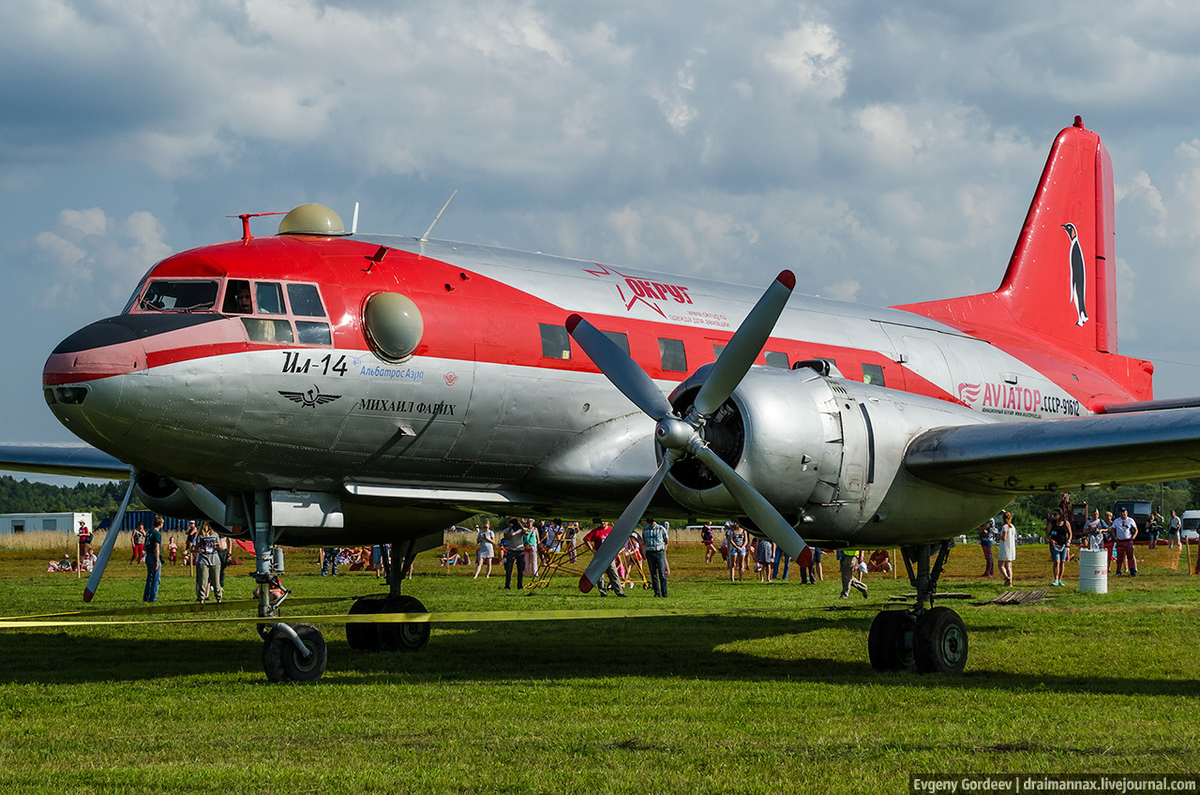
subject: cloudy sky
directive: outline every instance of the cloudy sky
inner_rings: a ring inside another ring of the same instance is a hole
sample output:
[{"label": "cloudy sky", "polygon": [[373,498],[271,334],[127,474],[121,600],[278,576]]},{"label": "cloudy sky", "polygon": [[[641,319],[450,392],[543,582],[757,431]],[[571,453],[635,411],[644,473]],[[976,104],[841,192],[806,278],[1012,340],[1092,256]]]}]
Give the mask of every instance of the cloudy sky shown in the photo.
[{"label": "cloudy sky", "polygon": [[140,274],[167,253],[239,236],[236,213],[286,210],[307,200],[327,203],[348,219],[360,201],[362,231],[421,234],[452,190],[460,191],[436,235],[674,272],[763,285],[783,266],[797,272],[799,291],[871,304],[896,304],[989,290],[999,283],[1053,137],[1078,114],[1109,146],[1115,170],[1121,352],[1157,361],[1157,396],[1200,395],[1200,360],[1190,328],[1200,282],[1200,7],[1174,2],[769,2],[410,2],[36,0],[0,5],[0,247],[4,441],[70,441],[41,401],[40,374],[46,355],[62,337],[90,321],[118,313]]}]

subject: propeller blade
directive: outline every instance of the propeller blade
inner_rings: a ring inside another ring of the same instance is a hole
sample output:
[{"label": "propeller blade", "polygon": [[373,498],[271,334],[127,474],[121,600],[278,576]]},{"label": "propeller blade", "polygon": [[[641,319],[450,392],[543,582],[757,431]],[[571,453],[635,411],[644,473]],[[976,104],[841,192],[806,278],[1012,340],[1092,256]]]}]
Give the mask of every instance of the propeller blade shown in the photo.
[{"label": "propeller blade", "polygon": [[647,415],[658,421],[672,413],[672,408],[661,391],[635,361],[613,341],[578,314],[572,314],[566,321],[566,329],[606,377],[627,397]]},{"label": "propeller blade", "polygon": [[621,515],[580,579],[579,586],[582,593],[588,593],[601,578],[630,536],[653,498],[670,468],[679,455],[673,450],[667,450],[659,467],[626,508]]},{"label": "propeller blade", "polygon": [[793,559],[797,558],[807,545],[791,526],[767,500],[732,468],[707,446],[701,446],[692,451],[721,481],[758,528]]},{"label": "propeller blade", "polygon": [[122,502],[109,528],[104,541],[97,555],[97,559],[85,588],[83,599],[85,603],[90,602],[94,596],[116,541],[121,523],[133,493],[137,475],[137,469],[131,469],[128,487]]},{"label": "propeller blade", "polygon": [[789,270],[784,270],[776,277],[747,316],[711,369],[694,402],[696,411],[703,416],[710,416],[727,400],[758,356],[770,335],[795,286],[795,275]]}]

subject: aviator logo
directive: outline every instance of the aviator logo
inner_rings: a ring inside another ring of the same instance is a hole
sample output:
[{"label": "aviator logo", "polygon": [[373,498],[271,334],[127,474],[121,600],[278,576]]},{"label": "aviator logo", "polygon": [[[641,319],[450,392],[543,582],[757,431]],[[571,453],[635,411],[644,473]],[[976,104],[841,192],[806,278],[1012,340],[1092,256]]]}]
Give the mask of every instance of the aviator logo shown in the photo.
[{"label": "aviator logo", "polygon": [[969,405],[978,399],[981,389],[981,384],[976,384],[960,383],[958,386],[958,394],[959,400]]},{"label": "aviator logo", "polygon": [[613,277],[617,291],[627,311],[631,311],[634,305],[642,303],[663,317],[667,317],[659,302],[670,301],[679,304],[693,304],[692,298],[688,294],[689,288],[685,286],[661,283],[638,277],[627,276],[605,266],[595,263],[600,270],[582,269],[587,273],[599,278]]}]

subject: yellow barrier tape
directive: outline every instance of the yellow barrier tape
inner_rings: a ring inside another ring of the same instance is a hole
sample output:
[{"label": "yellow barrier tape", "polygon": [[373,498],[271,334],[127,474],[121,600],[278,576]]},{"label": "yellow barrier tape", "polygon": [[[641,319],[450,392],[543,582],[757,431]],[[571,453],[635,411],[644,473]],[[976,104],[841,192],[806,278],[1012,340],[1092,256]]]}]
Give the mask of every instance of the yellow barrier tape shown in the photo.
[{"label": "yellow barrier tape", "polygon": [[69,627],[74,626],[111,626],[161,624],[317,623],[331,624],[402,623],[474,623],[639,618],[685,617],[728,615],[745,615],[801,612],[808,608],[739,608],[735,609],[693,608],[660,608],[641,610],[597,610],[583,609],[527,611],[481,611],[426,613],[397,613],[314,615],[303,615],[280,617],[269,619],[258,617],[228,617],[109,621],[70,620],[0,620],[0,629]]},{"label": "yellow barrier tape", "polygon": [[[65,619],[71,617],[104,617],[199,612],[222,612],[257,609],[258,604],[257,600],[244,600],[218,604],[212,601],[205,604],[194,602],[175,604],[159,604],[136,607],[29,615],[0,617],[0,622],[21,622],[38,619]],[[285,605],[306,605],[325,604],[353,600],[354,596],[326,597],[288,598]]]}]

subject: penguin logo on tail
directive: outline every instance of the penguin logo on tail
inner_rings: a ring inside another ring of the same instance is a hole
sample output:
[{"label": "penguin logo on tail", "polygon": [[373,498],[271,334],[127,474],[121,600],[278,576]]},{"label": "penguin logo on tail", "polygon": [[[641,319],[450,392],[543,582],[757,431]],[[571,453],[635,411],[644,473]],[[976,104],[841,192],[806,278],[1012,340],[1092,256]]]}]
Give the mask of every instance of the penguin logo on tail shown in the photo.
[{"label": "penguin logo on tail", "polygon": [[1071,222],[1061,225],[1066,231],[1070,240],[1070,299],[1077,312],[1077,326],[1083,326],[1088,320],[1086,308],[1086,278],[1084,258],[1076,227]]}]

